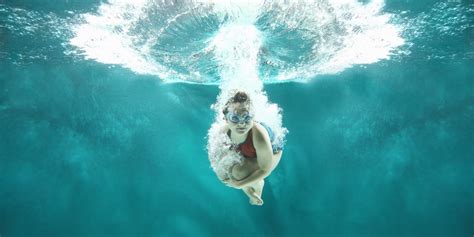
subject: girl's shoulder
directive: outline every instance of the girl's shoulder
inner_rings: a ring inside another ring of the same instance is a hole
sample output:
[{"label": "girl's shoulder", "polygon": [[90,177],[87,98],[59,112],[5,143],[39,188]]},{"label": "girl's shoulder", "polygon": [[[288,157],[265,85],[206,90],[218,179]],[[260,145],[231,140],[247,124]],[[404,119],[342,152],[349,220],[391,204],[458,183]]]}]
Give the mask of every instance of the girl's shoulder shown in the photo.
[{"label": "girl's shoulder", "polygon": [[270,138],[268,133],[266,129],[259,122],[255,122],[253,127],[252,130],[254,139],[258,139],[262,141],[266,141],[266,142],[270,143]]}]

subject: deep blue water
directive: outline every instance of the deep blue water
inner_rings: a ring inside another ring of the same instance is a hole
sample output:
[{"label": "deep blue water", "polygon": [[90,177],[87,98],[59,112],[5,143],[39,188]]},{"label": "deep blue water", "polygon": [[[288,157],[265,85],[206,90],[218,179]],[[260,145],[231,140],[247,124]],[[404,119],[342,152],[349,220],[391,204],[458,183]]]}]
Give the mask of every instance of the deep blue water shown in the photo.
[{"label": "deep blue water", "polygon": [[101,4],[96,1],[64,1],[60,3],[42,3],[34,1],[0,1],[0,167],[0,236],[333,236],[472,236],[474,232],[474,87],[473,79],[474,35],[473,5],[467,1],[449,3],[463,8],[464,21],[447,25],[456,34],[445,34],[436,23],[447,19],[429,16],[442,1],[386,1],[386,11],[396,13],[408,11],[404,16],[409,22],[422,14],[428,15],[423,34],[410,38],[410,53],[372,64],[352,67],[334,75],[320,75],[306,83],[293,82],[264,85],[269,98],[283,109],[283,122],[289,131],[282,161],[267,181],[263,196],[265,203],[262,207],[250,206],[242,193],[222,185],[211,171],[205,148],[207,132],[215,117],[210,107],[215,101],[220,89],[215,85],[165,83],[155,76],[137,74],[126,68],[107,65],[63,53],[65,38],[51,37],[47,28],[37,30],[38,35],[22,34],[25,22],[8,20],[13,8],[70,18],[69,10],[79,13],[93,11]]}]

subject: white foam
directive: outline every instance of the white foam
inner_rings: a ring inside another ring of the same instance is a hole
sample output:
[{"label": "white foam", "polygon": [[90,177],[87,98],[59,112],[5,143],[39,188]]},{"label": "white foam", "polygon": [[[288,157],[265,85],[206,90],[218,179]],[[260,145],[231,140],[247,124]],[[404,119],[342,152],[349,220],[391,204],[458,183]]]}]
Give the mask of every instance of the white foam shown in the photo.
[{"label": "white foam", "polygon": [[214,123],[211,127],[208,132],[208,144],[207,146],[208,156],[212,169],[221,180],[229,179],[231,177],[230,173],[230,169],[234,164],[238,164],[242,162],[244,158],[238,153],[230,151],[230,146],[231,142],[229,137],[224,133],[221,130],[225,123],[224,121],[220,121]]},{"label": "white foam", "polygon": [[[69,43],[76,47],[85,58],[95,60],[101,63],[121,65],[139,74],[151,74],[170,82],[177,81],[205,83],[219,82],[225,78],[216,79],[217,75],[209,74],[216,59],[222,67],[222,60],[229,60],[236,55],[229,54],[225,55],[215,47],[225,47],[234,43],[223,41],[234,38],[224,36],[223,32],[230,32],[240,27],[236,32],[258,33],[259,46],[269,47],[280,52],[291,53],[295,46],[285,45],[284,38],[280,45],[266,45],[268,38],[287,32],[297,32],[291,37],[301,37],[310,49],[299,55],[292,55],[287,59],[274,55],[258,54],[262,48],[248,49],[257,51],[248,53],[257,57],[246,63],[254,63],[260,65],[262,58],[266,60],[276,74],[263,78],[265,82],[292,80],[308,80],[319,74],[330,74],[337,73],[358,64],[371,64],[388,58],[405,42],[401,36],[401,26],[391,23],[392,15],[383,12],[384,2],[380,0],[374,0],[364,4],[356,0],[282,1],[221,0],[207,0],[189,1],[178,6],[172,2],[145,0],[112,0],[101,5],[96,13],[81,14],[82,23],[73,27],[74,36]],[[202,48],[194,48],[189,45],[171,45],[168,52],[166,47],[154,52],[154,47],[162,47],[163,41],[173,37],[189,37],[196,28],[182,28],[183,24],[194,22],[197,27],[207,28],[207,21],[217,17],[220,21],[214,36],[210,35],[208,39],[204,39]],[[271,17],[265,25],[258,25],[257,20],[266,16]],[[256,30],[255,25],[266,30],[263,32]],[[196,56],[195,60],[191,58],[191,54]],[[223,70],[219,68],[221,77]],[[176,35],[165,34],[171,32]],[[201,63],[205,66],[196,65]]]},{"label": "white foam", "polygon": [[162,78],[167,78],[175,72],[159,64],[149,56],[147,48],[137,48],[134,43],[140,35],[133,35],[131,30],[135,23],[142,15],[147,2],[146,0],[136,0],[132,1],[122,0],[112,0],[107,3],[103,3],[99,8],[97,14],[86,14],[82,15],[84,23],[77,25],[72,29],[75,36],[70,40],[70,44],[79,48],[82,54],[87,59],[92,59],[104,64],[118,64],[130,69],[139,74],[149,74],[156,75]]},{"label": "white foam", "polygon": [[[277,77],[278,80],[289,80],[297,78],[310,79],[317,75],[324,74],[335,74],[353,66],[359,64],[372,64],[384,59],[389,59],[391,55],[398,47],[402,46],[405,42],[401,35],[402,28],[389,22],[392,18],[391,14],[383,13],[384,2],[381,0],[374,0],[366,4],[361,3],[357,1],[345,0],[341,1],[327,1],[326,5],[322,5],[318,4],[318,15],[315,15],[308,2],[303,3],[300,7],[296,7],[290,4],[281,3],[283,8],[289,8],[293,7],[294,12],[290,19],[294,18],[298,15],[306,19],[292,27],[305,29],[304,38],[312,39],[318,42],[313,45],[311,55],[307,57],[305,62],[299,63],[286,70],[282,70]],[[282,19],[283,22],[291,22],[290,20]]]}]

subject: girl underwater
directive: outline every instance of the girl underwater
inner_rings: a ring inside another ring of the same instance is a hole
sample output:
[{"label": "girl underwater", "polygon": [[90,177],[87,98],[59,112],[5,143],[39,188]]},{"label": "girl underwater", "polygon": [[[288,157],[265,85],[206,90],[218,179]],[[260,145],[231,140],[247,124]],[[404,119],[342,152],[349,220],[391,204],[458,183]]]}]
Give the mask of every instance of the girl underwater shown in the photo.
[{"label": "girl underwater", "polygon": [[250,204],[255,205],[263,205],[262,195],[264,184],[264,179],[269,176],[279,163],[282,155],[282,144],[275,143],[275,135],[271,128],[264,123],[254,120],[255,112],[248,94],[240,91],[234,94],[227,102],[224,106],[222,112],[224,116],[224,122],[219,124],[217,128],[217,135],[220,145],[210,147],[209,152],[211,164],[220,180],[228,186],[233,188],[240,189],[249,197]]}]

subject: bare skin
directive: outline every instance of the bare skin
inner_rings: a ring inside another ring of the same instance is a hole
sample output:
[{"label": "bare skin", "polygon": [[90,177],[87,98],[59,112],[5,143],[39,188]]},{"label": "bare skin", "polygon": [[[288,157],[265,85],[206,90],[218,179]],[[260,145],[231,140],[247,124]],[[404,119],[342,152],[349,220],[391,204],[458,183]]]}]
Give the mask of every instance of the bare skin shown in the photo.
[{"label": "bare skin", "polygon": [[[241,181],[248,177],[252,174],[260,170],[260,168],[256,160],[245,159],[243,163],[234,165],[231,169],[232,178],[236,181]],[[247,186],[240,187],[249,198],[249,202],[253,205],[263,205],[263,201],[261,197],[263,191],[264,183],[264,177],[253,182],[246,185]],[[272,159],[274,164],[272,170],[276,167],[281,158],[282,150],[274,155]],[[269,174],[265,176],[266,178]]]},{"label": "bare skin", "polygon": [[[232,178],[222,181],[233,188],[241,189],[249,198],[250,205],[263,205],[263,201],[261,197],[264,185],[264,179],[269,176],[278,164],[282,155],[282,150],[273,155],[271,143],[268,133],[264,127],[258,123],[251,121],[247,123],[242,122],[236,123],[228,121],[220,131],[227,133],[230,129],[232,143],[239,144],[245,141],[250,130],[252,130],[253,141],[257,156],[256,158],[245,158],[242,164],[236,164],[231,169]],[[248,114],[248,108],[238,103],[236,103],[229,106],[235,113],[240,114],[247,112]]]}]

